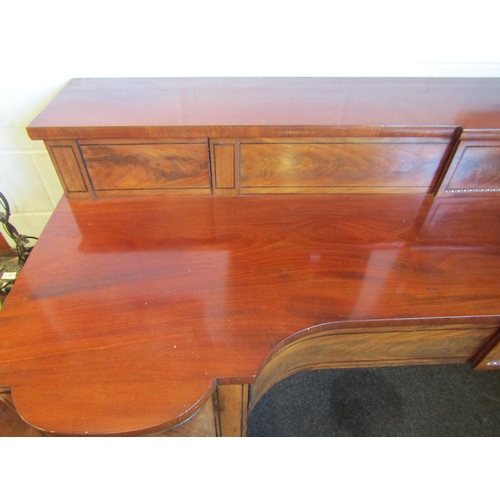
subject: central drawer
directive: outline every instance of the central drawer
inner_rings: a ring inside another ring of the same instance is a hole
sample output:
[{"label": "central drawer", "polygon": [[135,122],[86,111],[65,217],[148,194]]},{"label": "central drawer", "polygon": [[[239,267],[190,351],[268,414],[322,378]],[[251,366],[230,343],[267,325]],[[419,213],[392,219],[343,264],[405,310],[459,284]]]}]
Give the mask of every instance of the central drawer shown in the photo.
[{"label": "central drawer", "polygon": [[360,139],[347,139],[299,142],[271,140],[253,141],[241,141],[240,150],[240,193],[321,192],[430,192],[434,189],[449,148],[449,141],[438,139],[358,138]]},{"label": "central drawer", "polygon": [[184,193],[194,191],[204,193],[211,193],[208,152],[208,144],[206,140],[197,142],[153,143],[131,143],[79,144],[84,163],[94,190],[98,196],[135,193],[139,191],[166,190]]}]

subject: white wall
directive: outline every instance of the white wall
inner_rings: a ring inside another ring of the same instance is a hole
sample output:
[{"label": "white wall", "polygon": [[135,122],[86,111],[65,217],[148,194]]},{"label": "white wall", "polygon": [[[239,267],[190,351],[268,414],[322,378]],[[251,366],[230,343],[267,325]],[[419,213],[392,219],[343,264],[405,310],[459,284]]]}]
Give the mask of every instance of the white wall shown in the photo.
[{"label": "white wall", "polygon": [[1,2],[0,12],[0,189],[10,201],[14,214],[12,222],[24,234],[39,235],[63,192],[42,143],[30,141],[24,128],[72,77],[191,76],[455,76],[500,77],[500,45],[493,2],[481,0],[463,6],[458,2],[438,1],[403,2],[373,1],[330,2],[311,0],[300,2],[271,0],[247,2],[225,1],[195,2],[187,1],[137,2],[94,0],[82,2],[28,0],[23,2]]}]

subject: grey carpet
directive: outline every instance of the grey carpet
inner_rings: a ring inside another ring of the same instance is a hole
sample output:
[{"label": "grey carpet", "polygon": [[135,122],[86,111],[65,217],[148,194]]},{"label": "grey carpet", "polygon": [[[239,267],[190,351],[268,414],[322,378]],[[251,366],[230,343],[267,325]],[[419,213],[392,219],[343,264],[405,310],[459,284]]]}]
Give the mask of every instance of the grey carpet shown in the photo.
[{"label": "grey carpet", "polygon": [[249,416],[248,436],[500,436],[500,371],[475,371],[468,365],[437,365],[377,368],[326,370],[301,373],[288,378],[275,385],[258,403]]}]

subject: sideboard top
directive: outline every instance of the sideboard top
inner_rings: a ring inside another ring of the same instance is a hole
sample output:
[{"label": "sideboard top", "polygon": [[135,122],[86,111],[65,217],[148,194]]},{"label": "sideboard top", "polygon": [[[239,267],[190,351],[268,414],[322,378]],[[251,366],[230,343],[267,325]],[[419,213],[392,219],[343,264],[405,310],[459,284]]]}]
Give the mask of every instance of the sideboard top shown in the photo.
[{"label": "sideboard top", "polygon": [[133,136],[131,129],[143,128],[149,136],[167,136],[179,133],[183,136],[210,136],[214,131],[231,133],[231,128],[246,127],[249,135],[253,126],[257,135],[265,127],[414,126],[454,126],[469,129],[500,129],[500,78],[284,78],[254,77],[250,78],[147,78],[73,79],[68,84],[27,128],[31,139],[59,139],[113,135]]}]

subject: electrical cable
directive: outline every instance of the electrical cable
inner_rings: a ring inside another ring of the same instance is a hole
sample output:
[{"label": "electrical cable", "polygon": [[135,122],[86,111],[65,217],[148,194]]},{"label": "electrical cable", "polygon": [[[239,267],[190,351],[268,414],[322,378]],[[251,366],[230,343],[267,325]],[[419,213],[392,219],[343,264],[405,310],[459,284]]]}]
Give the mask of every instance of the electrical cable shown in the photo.
[{"label": "electrical cable", "polygon": [[22,268],[34,246],[27,246],[30,244],[30,240],[37,240],[37,237],[29,236],[20,234],[14,226],[9,221],[11,215],[10,206],[6,197],[0,191],[0,201],[5,214],[0,213],[0,221],[2,224],[7,235],[14,241],[16,252],[18,259],[19,267]]}]

